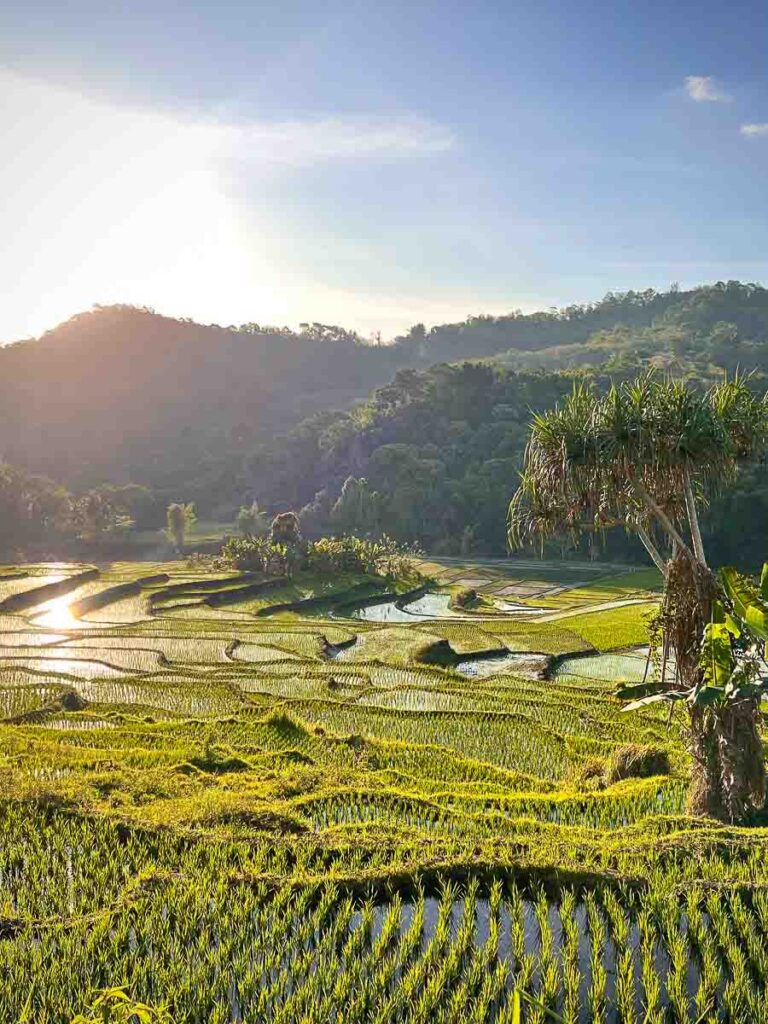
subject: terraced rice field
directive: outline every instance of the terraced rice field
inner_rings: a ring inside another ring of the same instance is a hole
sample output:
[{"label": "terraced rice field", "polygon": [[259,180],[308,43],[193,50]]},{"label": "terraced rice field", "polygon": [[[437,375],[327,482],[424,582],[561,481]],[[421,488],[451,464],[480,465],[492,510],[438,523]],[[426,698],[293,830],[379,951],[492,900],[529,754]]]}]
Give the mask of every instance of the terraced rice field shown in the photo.
[{"label": "terraced rice field", "polygon": [[[617,680],[643,676],[650,577],[601,574],[591,566],[432,564],[449,587],[489,578],[489,593],[517,586],[503,600],[543,602],[539,584],[558,591],[558,609],[515,616],[484,607],[473,615],[380,622],[351,616],[348,593],[358,580],[330,589],[330,603],[273,613],[270,608],[311,595],[297,582],[230,602],[232,592],[260,581],[194,573],[185,566],[124,563],[81,580],[88,567],[3,567],[0,589],[0,1021],[60,1023],[87,1011],[96,990],[121,984],[132,998],[166,1009],[173,1022],[302,1022],[513,1022],[516,990],[524,991],[524,1022],[746,1022],[768,1020],[768,830],[727,828],[684,815],[688,768],[677,721],[652,708],[626,715],[613,695]],[[629,743],[660,747],[670,764],[660,776],[619,778],[616,751]],[[35,602],[32,587],[66,582],[65,591]],[[590,613],[590,606],[637,600]]]}]

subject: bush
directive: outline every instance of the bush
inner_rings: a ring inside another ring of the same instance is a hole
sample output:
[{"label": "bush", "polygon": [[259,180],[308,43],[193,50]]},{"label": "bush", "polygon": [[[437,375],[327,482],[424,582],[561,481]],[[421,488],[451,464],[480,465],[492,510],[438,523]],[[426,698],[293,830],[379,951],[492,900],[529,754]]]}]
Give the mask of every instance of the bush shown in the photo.
[{"label": "bush", "polygon": [[478,594],[476,589],[463,589],[453,596],[450,603],[453,608],[459,609],[471,607],[478,603]]},{"label": "bush", "polygon": [[609,785],[627,778],[642,778],[669,774],[670,770],[669,753],[663,748],[655,746],[647,746],[636,744],[626,744],[616,749],[611,757],[607,768],[606,779]]},{"label": "bush", "polygon": [[289,574],[301,556],[289,551],[284,544],[277,544],[266,538],[250,537],[248,538],[230,538],[222,549],[221,560],[226,566],[243,571],[262,572],[271,576],[281,576]]},{"label": "bush", "polygon": [[309,545],[307,553],[309,566],[321,574],[334,574],[344,572],[381,576],[394,579],[407,577],[415,573],[410,558],[413,552],[385,536],[378,540],[362,539],[348,535],[336,538],[323,538]]},{"label": "bush", "polygon": [[415,579],[418,575],[412,560],[415,549],[402,546],[386,536],[377,540],[362,539],[351,536],[345,536],[338,538],[325,538],[293,548],[261,537],[232,538],[224,545],[221,556],[224,564],[237,569],[283,575],[296,568],[305,568],[323,576],[332,576],[345,573],[377,576],[392,580]]},{"label": "bush", "polygon": [[607,766],[605,760],[597,757],[591,757],[574,767],[571,777],[573,783],[577,789],[591,791],[605,788],[606,782],[606,772]]}]

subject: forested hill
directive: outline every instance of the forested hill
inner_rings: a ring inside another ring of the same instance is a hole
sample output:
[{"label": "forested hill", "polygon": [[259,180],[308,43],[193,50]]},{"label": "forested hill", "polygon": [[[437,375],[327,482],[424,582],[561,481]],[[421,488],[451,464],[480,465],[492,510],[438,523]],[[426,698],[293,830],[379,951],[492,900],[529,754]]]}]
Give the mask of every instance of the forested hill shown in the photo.
[{"label": "forested hill", "polygon": [[75,317],[39,338],[0,347],[0,459],[52,476],[70,486],[82,487],[105,481],[145,483],[182,494],[193,489],[198,500],[224,486],[228,498],[233,490],[232,465],[249,458],[255,449],[317,412],[345,409],[391,379],[398,369],[427,367],[442,362],[493,357],[514,367],[538,364],[554,371],[566,365],[601,364],[613,358],[642,362],[650,352],[706,359],[721,365],[738,358],[742,365],[768,365],[768,290],[733,282],[687,291],[610,293],[600,302],[531,314],[514,313],[501,317],[469,317],[465,322],[426,329],[420,324],[390,344],[372,345],[345,329],[313,323],[299,332],[250,324],[234,327],[205,326],[126,306],[103,307]]},{"label": "forested hill", "polygon": [[320,408],[344,408],[390,376],[396,366],[390,349],[364,346],[355,336],[340,330],[323,333],[319,328],[302,334],[258,329],[255,324],[236,330],[172,319],[141,309],[117,305],[80,314],[39,338],[0,348],[0,458],[38,472],[48,473],[70,486],[90,485],[107,480],[135,480],[161,486],[171,476],[187,480],[224,458],[293,425]]},{"label": "forested hill", "polygon": [[[402,541],[416,541],[433,554],[504,556],[506,549],[505,524],[507,505],[517,482],[532,412],[547,409],[571,389],[573,379],[564,373],[514,372],[494,366],[466,363],[400,371],[392,382],[349,413],[324,414],[308,420],[286,436],[261,447],[243,470],[249,494],[274,509],[299,509],[303,532],[310,537],[328,533],[389,534]],[[707,546],[716,562],[744,563],[748,548],[768,551],[768,474],[764,466],[756,466],[743,473],[737,485],[715,500],[705,513],[702,525]],[[641,548],[621,531],[613,531],[602,554],[606,557],[632,561],[645,559]],[[611,378],[602,372],[591,375],[596,388],[607,386]],[[766,389],[768,381],[758,374],[754,385]]]}]

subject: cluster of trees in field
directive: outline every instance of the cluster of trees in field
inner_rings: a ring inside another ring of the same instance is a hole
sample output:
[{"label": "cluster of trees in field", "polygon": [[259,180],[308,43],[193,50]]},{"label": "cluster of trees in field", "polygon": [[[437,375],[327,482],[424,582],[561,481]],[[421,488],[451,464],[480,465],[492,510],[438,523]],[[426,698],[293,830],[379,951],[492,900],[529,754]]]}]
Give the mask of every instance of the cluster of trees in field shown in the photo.
[{"label": "cluster of trees in field", "polygon": [[374,538],[362,538],[350,535],[323,537],[313,540],[304,539],[299,518],[294,512],[279,513],[274,519],[267,534],[258,536],[231,537],[222,548],[220,560],[226,566],[243,571],[256,571],[271,575],[292,575],[296,571],[303,570],[321,577],[329,577],[341,574],[378,576],[393,581],[413,578],[417,574],[411,558],[418,552],[413,546],[403,545],[385,535]]},{"label": "cluster of trees in field", "polygon": [[33,474],[7,463],[0,462],[0,551],[4,554],[34,550],[64,551],[66,544],[74,542],[93,544],[118,538],[133,529],[153,529],[164,520],[165,510],[150,489],[138,484],[116,485],[104,484],[76,494],[44,475]]}]

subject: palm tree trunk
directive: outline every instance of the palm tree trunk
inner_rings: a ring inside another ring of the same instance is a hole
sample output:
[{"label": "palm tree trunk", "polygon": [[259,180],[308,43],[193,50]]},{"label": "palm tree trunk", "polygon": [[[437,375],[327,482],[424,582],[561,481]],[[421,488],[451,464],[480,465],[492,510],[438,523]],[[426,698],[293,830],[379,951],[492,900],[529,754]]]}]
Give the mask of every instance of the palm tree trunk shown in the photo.
[{"label": "palm tree trunk", "polygon": [[641,482],[633,479],[632,485],[637,495],[658,520],[661,525],[668,534],[671,540],[677,543],[681,551],[693,561],[695,556],[666,512],[661,508]]},{"label": "palm tree trunk", "polygon": [[686,509],[690,527],[694,552],[697,558],[702,564],[706,566],[706,559],[705,554],[696,507],[695,498],[688,470],[686,468],[685,473],[685,493]]},{"label": "palm tree trunk", "polygon": [[639,526],[635,529],[643,545],[664,578],[666,578],[667,572],[666,564],[662,558],[657,548],[653,542],[649,534],[644,527]]},{"label": "palm tree trunk", "polygon": [[692,783],[688,799],[688,813],[711,817],[729,823],[746,821],[765,804],[766,778],[762,743],[759,726],[760,712],[758,700],[749,699],[720,708],[692,707],[690,738],[693,761]]}]

